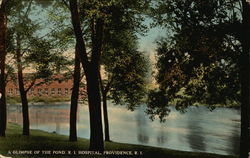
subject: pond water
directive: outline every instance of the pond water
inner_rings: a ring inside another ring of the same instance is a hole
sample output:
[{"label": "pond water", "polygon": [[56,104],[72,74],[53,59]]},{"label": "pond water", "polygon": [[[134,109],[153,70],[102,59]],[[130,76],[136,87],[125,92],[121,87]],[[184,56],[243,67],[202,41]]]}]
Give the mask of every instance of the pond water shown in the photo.
[{"label": "pond water", "polygon": [[[160,123],[157,119],[152,122],[144,112],[145,108],[142,106],[132,112],[121,106],[115,106],[110,103],[108,109],[109,115],[111,140],[117,142],[146,145],[187,151],[205,152],[229,155],[235,155],[239,154],[240,122],[240,110],[222,108],[218,108],[211,112],[206,107],[190,107],[184,115],[180,113],[173,108],[171,108],[171,113],[167,118],[165,123]],[[50,132],[55,132],[60,134],[69,135],[69,104],[62,104],[58,105],[30,105],[30,120],[32,129],[39,129]],[[89,122],[88,107],[85,105],[80,105],[78,109],[78,137],[89,138]],[[9,105],[8,108],[8,121],[22,125],[21,106]]]}]

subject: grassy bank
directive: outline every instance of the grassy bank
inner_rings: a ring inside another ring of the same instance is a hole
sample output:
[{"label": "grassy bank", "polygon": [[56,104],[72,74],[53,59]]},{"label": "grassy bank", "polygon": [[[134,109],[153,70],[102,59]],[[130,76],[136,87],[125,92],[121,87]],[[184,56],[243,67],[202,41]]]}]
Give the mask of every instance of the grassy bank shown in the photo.
[{"label": "grassy bank", "polygon": [[[225,156],[213,154],[202,153],[186,152],[159,148],[142,146],[140,145],[135,145],[110,142],[105,143],[105,151],[110,151],[114,151],[118,154],[117,151],[126,151],[123,155],[113,155],[113,153],[111,152],[107,155],[101,156],[97,154],[90,155],[85,152],[88,150],[89,140],[80,138],[78,141],[73,143],[68,141],[68,137],[60,135],[53,133],[48,133],[43,131],[37,130],[31,130],[31,136],[27,137],[21,135],[22,131],[21,127],[17,125],[8,124],[7,130],[7,134],[6,138],[0,138],[0,154],[7,156],[14,157],[76,157],[89,157],[93,158],[100,157],[104,158],[109,157],[130,158],[134,157],[143,158],[237,158],[232,156]],[[34,152],[42,153],[42,149],[44,152],[51,152],[51,154],[35,154]],[[135,151],[141,152],[142,152],[142,155],[135,155]],[[79,156],[73,154],[74,150],[76,153],[80,152]],[[33,152],[30,154],[24,154],[20,152]],[[129,153],[127,151],[131,151],[133,155],[125,155]],[[66,154],[60,154],[57,152],[66,152]],[[71,151],[71,154],[66,155],[68,151]]]}]

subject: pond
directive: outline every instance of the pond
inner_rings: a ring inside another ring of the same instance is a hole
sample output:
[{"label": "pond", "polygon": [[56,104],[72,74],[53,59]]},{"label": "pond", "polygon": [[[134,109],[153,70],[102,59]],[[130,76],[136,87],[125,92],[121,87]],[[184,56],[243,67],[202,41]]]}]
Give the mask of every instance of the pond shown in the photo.
[{"label": "pond", "polygon": [[[136,110],[132,112],[121,106],[115,106],[110,103],[108,108],[110,125],[110,136],[112,141],[125,143],[138,144],[186,151],[205,152],[229,155],[235,155],[239,154],[240,122],[240,111],[235,109],[222,108],[218,108],[211,112],[205,107],[190,107],[185,114],[181,114],[173,108],[171,108],[171,113],[167,118],[165,123],[160,123],[159,120],[151,121],[145,113],[145,107],[141,106]],[[38,129],[50,132],[54,132],[65,135],[69,135],[69,104],[52,105],[31,105],[29,110],[30,114],[31,129]],[[78,137],[89,138],[89,122],[88,107],[85,105],[80,105],[78,109]],[[21,106],[9,105],[8,108],[8,121],[22,125]]]}]

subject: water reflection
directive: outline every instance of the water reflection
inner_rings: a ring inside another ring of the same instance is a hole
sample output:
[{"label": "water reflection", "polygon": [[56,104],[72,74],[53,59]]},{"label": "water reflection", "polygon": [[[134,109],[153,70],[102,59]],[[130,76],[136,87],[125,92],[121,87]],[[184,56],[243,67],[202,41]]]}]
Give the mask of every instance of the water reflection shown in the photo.
[{"label": "water reflection", "polygon": [[54,132],[59,133],[60,133],[60,121],[57,116],[55,120],[56,126],[56,131]]},{"label": "water reflection", "polygon": [[165,144],[167,140],[167,136],[168,136],[164,131],[164,127],[162,124],[158,132],[157,133],[157,141],[158,145],[164,145]]},{"label": "water reflection", "polygon": [[[125,108],[120,106],[114,106],[110,103],[108,108],[110,124],[110,134],[112,141],[125,143],[140,144],[180,150],[206,152],[230,155],[232,154],[237,155],[239,151],[240,116],[238,110],[219,108],[210,113],[205,107],[191,108],[185,114],[181,114],[173,109],[172,107],[170,115],[166,118],[166,123],[160,123],[157,119],[153,122],[148,119],[144,112],[144,107],[142,106],[137,110],[133,112],[129,111]],[[30,106],[30,118],[31,128],[44,130],[50,132],[55,132],[60,134],[69,135],[69,112],[70,106],[67,104],[63,105],[42,105]],[[88,106],[79,106],[77,119],[78,133],[78,137],[89,138],[89,119]],[[8,121],[22,125],[21,106],[8,106]]]},{"label": "water reflection", "polygon": [[187,126],[188,130],[189,128],[189,134],[188,132],[187,138],[190,148],[192,148],[194,152],[195,151],[206,151],[205,136],[204,130],[200,124],[201,117],[201,113],[197,113],[196,115],[188,115]]},{"label": "water reflection", "polygon": [[147,122],[145,116],[144,114],[143,116],[143,112],[142,108],[139,108],[137,111],[136,117],[137,131],[137,138],[138,142],[142,143],[143,144],[147,144],[149,141],[148,130],[147,132],[148,127]]},{"label": "water reflection", "polygon": [[240,122],[236,122],[233,126],[234,128],[232,129],[232,133],[230,137],[229,138],[230,142],[229,140],[229,149],[227,150],[231,151],[231,154],[238,155],[240,154],[240,132],[239,128],[240,126]]}]

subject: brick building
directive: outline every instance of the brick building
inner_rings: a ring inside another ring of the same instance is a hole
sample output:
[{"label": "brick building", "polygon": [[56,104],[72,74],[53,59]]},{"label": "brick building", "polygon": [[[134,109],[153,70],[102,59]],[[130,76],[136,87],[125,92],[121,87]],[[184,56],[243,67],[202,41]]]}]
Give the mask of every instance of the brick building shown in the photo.
[{"label": "brick building", "polygon": [[[62,79],[62,75],[57,75],[53,76],[54,80],[55,78],[57,79],[46,83],[40,84],[37,85],[37,83],[45,82],[41,79],[38,79],[32,87],[27,94],[28,97],[40,96],[44,97],[48,96],[49,97],[70,97],[73,85],[73,79],[69,79],[65,80]],[[15,97],[20,95],[17,81],[14,81],[12,80],[8,82],[6,86],[6,95]],[[31,81],[30,81],[27,83],[25,88],[27,89],[31,83]],[[85,90],[83,89],[85,88],[81,88],[81,91]],[[28,74],[24,75],[25,76]]]}]

